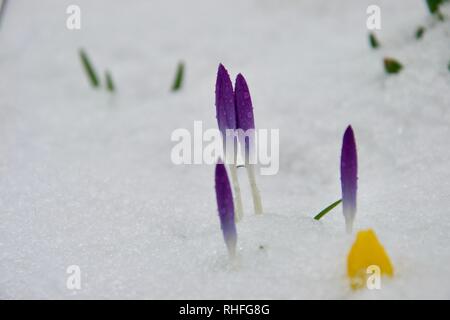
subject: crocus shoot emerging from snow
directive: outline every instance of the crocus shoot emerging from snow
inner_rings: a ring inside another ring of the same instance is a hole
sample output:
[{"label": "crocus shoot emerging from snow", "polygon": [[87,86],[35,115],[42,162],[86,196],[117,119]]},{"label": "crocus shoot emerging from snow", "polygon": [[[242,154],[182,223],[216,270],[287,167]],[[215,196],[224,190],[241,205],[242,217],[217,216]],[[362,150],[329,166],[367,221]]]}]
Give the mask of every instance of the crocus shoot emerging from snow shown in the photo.
[{"label": "crocus shoot emerging from snow", "polygon": [[82,49],[80,49],[79,52],[80,59],[82,63],[83,67],[92,87],[96,88],[99,87],[99,79],[95,70],[86,52]]},{"label": "crocus shoot emerging from snow", "polygon": [[426,30],[425,27],[421,26],[419,26],[416,30],[415,34],[415,38],[417,39],[421,39],[423,36]]},{"label": "crocus shoot emerging from snow", "polygon": [[383,62],[384,64],[385,72],[388,74],[396,74],[400,72],[403,68],[403,65],[399,62],[396,60],[392,58],[384,58]]},{"label": "crocus shoot emerging from snow", "polygon": [[355,138],[352,127],[348,126],[344,134],[342,146],[341,159],[341,182],[342,194],[343,212],[345,219],[347,232],[351,234],[354,219],[356,212],[357,181],[357,155]]},{"label": "crocus shoot emerging from snow", "polygon": [[182,62],[180,62],[177,67],[175,78],[171,89],[173,91],[177,91],[181,89],[183,83],[184,75],[184,63]]},{"label": "crocus shoot emerging from snow", "polygon": [[[236,143],[233,143],[234,150],[227,150],[227,146],[226,142],[227,132],[233,132],[236,128],[236,117],[234,93],[232,83],[228,73],[224,66],[220,63],[218,70],[216,82],[215,96],[216,114],[219,129],[222,135],[225,156],[227,160],[226,163],[230,163],[230,172],[232,177],[234,192],[234,200],[236,221],[240,220],[242,216],[242,204],[240,190],[237,173],[236,160]],[[232,162],[228,161],[229,157],[233,157]]]},{"label": "crocus shoot emerging from snow", "polygon": [[432,15],[436,16],[439,20],[443,21],[444,19],[444,17],[441,11],[440,12],[440,7],[446,0],[426,0],[428,7],[429,10]]},{"label": "crocus shoot emerging from snow", "polygon": [[249,160],[254,158],[255,128],[252,102],[248,86],[244,77],[238,73],[235,84],[235,102],[236,108],[237,128],[239,129],[238,134],[245,163],[252,191],[255,214],[262,214],[262,205],[259,191],[256,184],[255,173],[253,161]]},{"label": "crocus shoot emerging from snow", "polygon": [[235,256],[236,250],[237,236],[235,223],[233,199],[230,185],[225,166],[221,163],[217,163],[215,171],[215,184],[216,196],[221,227],[226,245],[229,253],[232,258]]},{"label": "crocus shoot emerging from snow", "polygon": [[371,47],[371,48],[375,49],[379,48],[380,45],[379,42],[374,33],[370,33],[369,36],[369,43]]},{"label": "crocus shoot emerging from snow", "polygon": [[115,92],[116,88],[111,74],[108,70],[106,72],[105,70],[105,75],[106,89],[110,92]]}]

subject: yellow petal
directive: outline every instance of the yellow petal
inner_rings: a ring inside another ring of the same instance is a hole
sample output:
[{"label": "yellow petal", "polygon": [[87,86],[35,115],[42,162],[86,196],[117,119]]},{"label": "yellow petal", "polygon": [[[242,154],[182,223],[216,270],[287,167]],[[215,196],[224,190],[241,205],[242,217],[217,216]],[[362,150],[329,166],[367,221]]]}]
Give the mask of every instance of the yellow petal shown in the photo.
[{"label": "yellow petal", "polygon": [[347,262],[347,274],[351,281],[351,287],[354,289],[362,288],[366,285],[367,279],[372,273],[371,269],[373,265],[378,268],[380,275],[393,276],[394,270],[386,251],[378,240],[372,228],[367,230],[359,231],[355,241],[348,255]]}]

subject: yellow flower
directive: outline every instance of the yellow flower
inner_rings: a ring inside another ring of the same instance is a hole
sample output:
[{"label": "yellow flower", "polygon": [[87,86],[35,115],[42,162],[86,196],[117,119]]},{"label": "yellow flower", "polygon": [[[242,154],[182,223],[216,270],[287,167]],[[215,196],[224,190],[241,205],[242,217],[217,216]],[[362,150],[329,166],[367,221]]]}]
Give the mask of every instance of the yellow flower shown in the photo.
[{"label": "yellow flower", "polygon": [[350,279],[352,289],[357,289],[362,288],[366,285],[368,277],[372,275],[377,276],[386,275],[391,277],[394,273],[394,270],[386,251],[378,240],[372,228],[367,230],[359,231],[355,241],[348,255],[347,262],[347,274]]}]

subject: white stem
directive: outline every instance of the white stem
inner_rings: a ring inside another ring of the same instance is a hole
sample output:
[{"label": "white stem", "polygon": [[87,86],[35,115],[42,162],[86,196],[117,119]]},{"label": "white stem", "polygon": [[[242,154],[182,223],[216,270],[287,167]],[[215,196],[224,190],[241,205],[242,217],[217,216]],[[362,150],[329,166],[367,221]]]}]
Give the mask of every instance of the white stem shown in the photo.
[{"label": "white stem", "polygon": [[255,214],[260,214],[263,212],[260,194],[256,184],[255,174],[254,165],[252,164],[247,164],[246,167],[251,188],[252,192],[253,201]]},{"label": "white stem", "polygon": [[346,225],[346,231],[348,234],[352,234],[353,226],[353,218],[352,218],[347,219],[346,217],[345,221]]},{"label": "white stem", "polygon": [[234,192],[234,202],[235,218],[235,222],[237,222],[241,220],[243,216],[243,212],[242,205],[241,195],[238,178],[237,173],[237,168],[235,164],[230,164],[230,170]]}]

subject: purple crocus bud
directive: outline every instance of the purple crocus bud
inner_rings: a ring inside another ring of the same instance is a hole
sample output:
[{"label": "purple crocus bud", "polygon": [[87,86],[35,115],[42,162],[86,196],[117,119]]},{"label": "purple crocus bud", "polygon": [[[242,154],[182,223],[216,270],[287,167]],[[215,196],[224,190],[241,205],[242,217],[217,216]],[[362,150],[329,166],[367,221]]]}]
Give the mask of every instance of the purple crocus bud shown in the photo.
[{"label": "purple crocus bud", "polygon": [[245,144],[245,154],[244,159],[250,156],[249,151],[253,152],[253,146],[255,137],[254,132],[255,127],[252,102],[248,86],[245,79],[242,74],[238,74],[236,79],[235,86],[235,98],[236,110],[237,128],[245,132],[239,132],[239,136],[242,144]]},{"label": "purple crocus bud", "polygon": [[348,126],[344,134],[341,155],[341,182],[342,194],[343,212],[346,223],[347,232],[351,233],[354,219],[356,212],[357,181],[357,153],[355,139],[352,127]]},{"label": "purple crocus bud", "polygon": [[249,129],[253,129],[255,128],[252,102],[248,86],[245,79],[242,74],[238,74],[236,78],[235,87],[236,111],[237,124],[237,128],[243,129],[244,131]]},{"label": "purple crocus bud", "polygon": [[219,163],[216,165],[215,174],[215,182],[216,196],[221,227],[226,245],[229,253],[231,257],[234,257],[236,250],[237,236],[235,222],[234,211],[234,207],[232,193],[226,169],[223,163],[219,159]]},{"label": "purple crocus bud", "polygon": [[216,105],[216,115],[219,129],[225,139],[226,136],[226,129],[236,129],[236,120],[234,100],[234,93],[232,83],[228,73],[224,66],[220,64],[217,72],[216,87],[215,93],[216,99],[215,103]]}]

